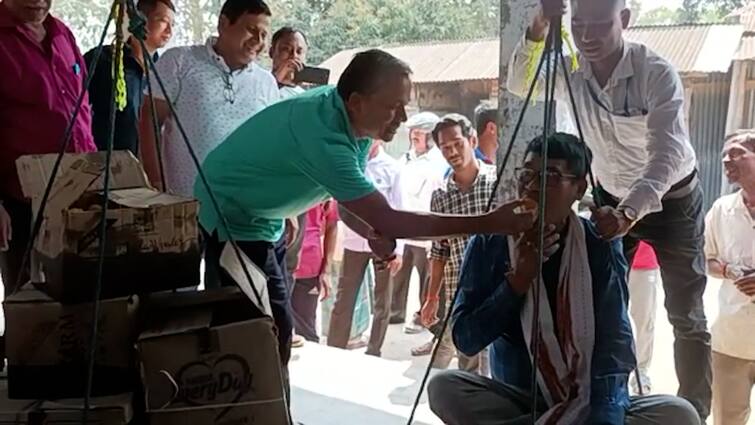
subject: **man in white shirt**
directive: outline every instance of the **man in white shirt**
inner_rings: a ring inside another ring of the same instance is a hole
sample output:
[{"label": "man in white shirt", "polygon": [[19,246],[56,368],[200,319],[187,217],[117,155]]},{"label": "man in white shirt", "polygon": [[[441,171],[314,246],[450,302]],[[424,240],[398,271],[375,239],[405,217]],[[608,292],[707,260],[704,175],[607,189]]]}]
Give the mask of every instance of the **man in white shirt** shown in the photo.
[{"label": "man in white shirt", "polygon": [[[572,0],[572,31],[578,52],[578,69],[570,74],[577,110],[584,131],[585,141],[594,153],[593,169],[605,207],[593,211],[593,218],[602,237],[607,240],[624,237],[624,251],[630,263],[639,239],[655,248],[661,266],[667,311],[675,333],[675,364],[680,385],[678,394],[693,403],[703,422],[710,412],[711,386],[711,350],[702,298],[706,284],[704,251],[704,216],[702,190],[696,176],[696,157],[689,140],[685,121],[683,86],[677,71],[666,61],[644,45],[623,40],[623,31],[628,25],[631,13],[623,0]],[[513,55],[509,68],[508,89],[519,96],[525,94],[530,84],[527,77],[527,68],[539,59],[536,53],[548,30],[548,17],[563,15],[566,9],[565,0],[542,0],[543,12],[534,19]],[[568,103],[569,97],[563,79],[559,79],[556,89],[558,100]]]},{"label": "man in white shirt", "polygon": [[[372,260],[376,259],[367,240],[346,226],[343,241],[344,250],[341,273],[336,293],[336,297],[331,316],[327,342],[329,346],[345,349],[348,344],[359,288],[363,281],[366,270]],[[389,321],[392,292],[392,276],[401,268],[403,247],[399,240],[395,250],[396,256],[385,269],[375,269],[375,311],[366,354],[380,357]],[[386,153],[382,147],[382,141],[376,140],[370,149],[365,174],[392,207],[396,208],[400,199],[396,184],[400,169],[398,162]]]},{"label": "man in white shirt", "polygon": [[[280,98],[278,86],[273,74],[254,63],[264,49],[270,28],[271,11],[263,0],[226,0],[220,12],[217,37],[210,37],[204,45],[178,47],[167,50],[156,65],[156,71],[164,82],[168,98],[173,102],[179,119],[200,162],[232,132],[253,115]],[[193,196],[193,185],[197,175],[195,166],[154,74],[151,76],[158,122],[162,132],[163,161],[167,186],[165,190],[185,196]],[[161,182],[150,102],[146,101],[142,116],[140,138],[143,144],[142,155],[146,171],[153,184],[159,186]]]},{"label": "man in white shirt", "polygon": [[[410,149],[400,157],[401,171],[398,181],[400,196],[399,209],[415,212],[429,212],[432,193],[439,185],[448,166],[439,150],[434,145],[431,134],[439,119],[436,114],[429,112],[422,112],[409,118],[405,125],[409,131]],[[404,247],[402,267],[394,279],[390,324],[400,324],[405,322],[409,287],[412,272],[416,267],[420,280],[420,305],[424,300],[428,279],[428,256],[431,245],[431,241],[415,241],[407,240]],[[419,333],[422,329],[418,311],[404,330],[408,333]]]},{"label": "man in white shirt", "polygon": [[723,151],[723,162],[726,174],[730,182],[741,187],[736,193],[722,197],[716,201],[706,217],[705,248],[709,275],[723,279],[719,294],[719,315],[712,328],[713,362],[713,414],[715,423],[723,425],[746,425],[750,412],[751,391],[755,382],[755,339],[751,336],[755,322],[755,131],[750,130],[737,133],[727,138]]}]

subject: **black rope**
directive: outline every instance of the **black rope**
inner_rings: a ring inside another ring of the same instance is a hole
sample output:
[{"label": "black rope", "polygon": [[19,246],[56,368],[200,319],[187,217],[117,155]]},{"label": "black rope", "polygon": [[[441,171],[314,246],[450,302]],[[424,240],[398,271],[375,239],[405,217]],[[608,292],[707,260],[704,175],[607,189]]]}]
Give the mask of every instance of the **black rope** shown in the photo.
[{"label": "black rope", "polygon": [[[572,108],[573,115],[581,143],[585,144],[585,140],[580,118],[577,110],[576,103],[570,78],[566,77],[565,84],[569,97]],[[588,168],[587,173],[591,187],[593,200],[596,207],[599,208],[604,205],[603,201],[591,168]],[[634,372],[637,383],[638,391],[639,396],[644,396],[643,381],[639,368],[636,367]],[[564,74],[568,76],[569,72],[565,57],[562,50],[557,51]],[[615,253],[614,250],[610,250],[612,262],[616,263]]]},{"label": "black rope", "polygon": [[[553,113],[555,109],[555,92],[558,71],[555,62],[551,71],[551,62],[549,58],[546,63],[545,84],[545,104],[541,158],[541,169],[538,208],[537,260],[538,264],[536,278],[533,284],[533,313],[530,338],[532,362],[531,375],[531,401],[531,424],[536,424],[538,417],[538,367],[541,341],[540,322],[542,268],[544,263],[544,243],[546,224],[545,220],[547,192],[547,168],[549,145],[549,138],[552,133]],[[561,21],[553,19],[551,23],[543,56],[546,57],[555,50],[560,48],[561,32]]]},{"label": "black rope", "polygon": [[150,64],[148,60],[149,53],[142,47],[144,59],[145,78],[146,78],[148,93],[148,99],[150,103],[151,117],[152,117],[155,145],[159,167],[161,185],[163,191],[167,191],[167,186],[163,158],[161,135],[161,130],[157,112],[155,106],[154,94],[150,76]]},{"label": "black rope", "polygon": [[[434,335],[432,340],[433,348],[428,366],[426,368],[422,379],[408,420],[406,425],[412,425],[425,388],[440,346],[438,342],[446,332],[452,315],[453,306],[457,300],[460,289],[457,287],[443,318],[439,332],[440,338],[438,335]],[[538,83],[538,79],[534,78],[530,86],[517,120],[501,165],[498,171],[496,182],[495,182],[486,206],[486,211],[491,212],[502,176],[511,157],[512,150],[522,126],[526,112],[531,101]],[[548,56],[543,54],[540,59],[535,76],[539,75]]]},{"label": "black rope", "polygon": [[[154,62],[152,58],[147,56],[148,61],[153,70],[153,74],[164,97],[176,125],[184,141],[192,160],[197,168],[199,176],[203,185],[207,191],[212,205],[221,220],[221,226],[228,235],[228,242],[231,243],[238,260],[259,304],[263,305],[262,298],[258,291],[254,285],[251,275],[243,259],[243,256],[241,251],[232,235],[227,218],[223,215],[222,210],[214,192],[211,187],[208,180],[201,167],[201,163],[197,156],[195,151],[189,141],[188,136],[179,118],[173,102],[170,98],[162,79],[156,71],[154,66]],[[144,50],[146,48],[143,40],[138,40]]]},{"label": "black rope", "polygon": [[[34,217],[32,229],[22,259],[20,270],[25,270],[30,262],[30,257],[36,240],[39,235],[44,218],[43,213],[49,200],[51,190],[60,168],[62,160],[69,147],[72,137],[73,128],[90,86],[101,55],[103,46],[112,20],[112,7],[94,54],[92,67],[88,71],[87,77],[82,87],[60,142],[60,149],[57,157],[52,169],[42,198],[36,214]],[[9,292],[11,295],[17,293],[26,282],[23,281],[23,273],[20,273],[14,285]]]},{"label": "black rope", "polygon": [[84,404],[83,423],[87,425],[91,406],[91,400],[94,370],[97,352],[100,308],[104,266],[106,253],[107,231],[107,215],[108,211],[111,174],[111,163],[114,141],[118,98],[117,94],[119,77],[118,73],[122,64],[122,56],[124,44],[122,26],[126,12],[124,0],[115,0],[113,6],[119,5],[116,21],[116,37],[113,51],[112,86],[112,101],[110,107],[109,122],[110,126],[105,157],[102,200],[101,205],[101,216],[99,226],[99,247],[97,269],[96,284],[94,289],[89,351],[87,359],[87,371]]},{"label": "black rope", "polygon": [[[147,55],[147,61],[153,70],[153,74],[168,106],[171,114],[193,161],[198,170],[198,174],[204,187],[207,191],[213,208],[216,212],[221,221],[221,226],[228,236],[228,241],[231,245],[238,261],[259,305],[264,306],[262,298],[259,292],[255,286],[249,270],[244,260],[242,252],[233,236],[227,219],[223,213],[219,203],[204,172],[201,167],[201,164],[192,146],[189,141],[187,134],[179,118],[161,77],[155,68],[153,59]],[[287,411],[289,424],[293,423],[290,413],[289,402],[288,398],[284,396],[283,399]],[[143,50],[147,49],[143,40],[139,39],[139,42]],[[283,384],[283,374],[281,369],[281,384]]]}]

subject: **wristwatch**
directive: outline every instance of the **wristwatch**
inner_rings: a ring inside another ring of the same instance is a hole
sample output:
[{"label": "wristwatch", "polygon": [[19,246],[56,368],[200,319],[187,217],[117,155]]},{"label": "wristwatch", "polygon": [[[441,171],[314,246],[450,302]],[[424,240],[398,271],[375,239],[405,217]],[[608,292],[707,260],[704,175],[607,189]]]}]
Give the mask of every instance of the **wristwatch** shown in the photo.
[{"label": "wristwatch", "polygon": [[626,220],[627,218],[633,225],[637,220],[638,222],[638,215],[637,211],[633,208],[628,206],[622,206],[617,209],[625,216]]}]

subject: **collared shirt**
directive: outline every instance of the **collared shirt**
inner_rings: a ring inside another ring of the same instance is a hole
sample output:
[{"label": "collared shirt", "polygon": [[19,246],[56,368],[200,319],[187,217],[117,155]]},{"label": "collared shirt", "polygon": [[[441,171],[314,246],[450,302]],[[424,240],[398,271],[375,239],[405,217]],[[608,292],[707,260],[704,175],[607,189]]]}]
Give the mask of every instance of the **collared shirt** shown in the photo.
[{"label": "collared shirt", "polygon": [[[593,170],[598,181],[608,192],[622,200],[620,205],[631,207],[641,217],[662,210],[662,199],[672,186],[692,174],[696,167],[696,155],[689,140],[684,111],[684,90],[680,77],[672,65],[642,44],[625,41],[623,56],[603,89],[599,86],[587,60],[579,55],[579,69],[570,76],[574,95],[586,142],[594,154]],[[519,96],[527,93],[526,71],[535,43],[524,39],[513,54],[509,70],[508,89]],[[570,104],[568,92],[561,78],[556,88],[556,97],[564,103]]]},{"label": "collared shirt", "polygon": [[[386,199],[391,207],[395,209],[401,209],[401,199],[398,185],[397,184],[400,172],[400,167],[398,162],[384,151],[382,146],[375,157],[368,160],[365,172],[367,179],[373,183],[375,187]],[[344,248],[354,252],[372,252],[367,241],[347,226],[345,227],[343,244]],[[403,241],[397,241],[396,254],[403,255]]]},{"label": "collared shirt", "polygon": [[298,86],[281,86],[279,89],[280,95],[280,99],[286,99],[303,93],[306,91],[302,87]]},{"label": "collared shirt", "polygon": [[[478,160],[479,172],[472,186],[466,190],[461,190],[454,180],[454,173],[446,178],[442,187],[437,189],[432,193],[431,206],[431,212],[444,214],[467,215],[477,215],[485,213],[488,202],[493,191],[497,177],[496,166],[486,164]],[[452,239],[432,242],[430,258],[445,261],[443,280],[446,290],[446,295],[449,302],[452,300],[457,286],[462,260],[470,236],[465,236]]]},{"label": "collared shirt", "polygon": [[[137,156],[139,146],[138,135],[140,114],[146,88],[146,80],[141,62],[142,58],[137,58],[130,44],[126,42],[124,46],[123,57],[124,77],[126,85],[126,106],[123,111],[116,111],[116,115],[113,150],[129,150]],[[110,109],[113,103],[112,76],[113,56],[113,46],[104,46],[99,61],[95,69],[93,64],[96,54],[96,48],[89,51],[84,56],[89,70],[94,69],[94,73],[89,89],[89,99],[92,111],[92,131],[98,150],[106,150],[109,141],[110,127]],[[156,52],[152,60],[159,59]],[[153,87],[154,92],[160,91],[158,87]]]},{"label": "collared shirt", "polygon": [[[208,155],[202,166],[208,180],[235,240],[277,242],[282,236],[284,218],[298,216],[320,202],[333,198],[340,202],[347,202],[362,198],[375,192],[375,187],[367,178],[364,171],[371,142],[368,138],[357,139],[354,135],[345,105],[335,87],[325,86],[276,103],[250,118]],[[222,225],[203,183],[199,179],[195,184],[195,196],[200,202],[199,221],[208,234],[217,230],[220,240],[228,240],[229,234]]]},{"label": "collared shirt", "polygon": [[[0,198],[8,197],[24,201],[17,174],[15,160],[24,155],[58,153],[68,123],[85,80],[86,66],[72,33],[61,21],[49,15],[43,23],[47,33],[42,45],[38,44],[30,30],[15,19],[0,1]],[[91,133],[91,114],[86,98],[74,123],[69,152],[88,152],[96,150]]]},{"label": "collared shirt", "polygon": [[[705,246],[706,258],[740,266],[750,269],[755,269],[755,221],[747,209],[741,190],[736,193],[721,197],[713,205],[706,218]],[[719,293],[719,315],[712,328],[712,348],[717,352],[740,359],[755,360],[755,339],[746,336],[751,335],[755,321],[755,299],[747,296],[737,289],[732,280],[723,279]]]},{"label": "collared shirt", "polygon": [[[203,45],[172,48],[166,51],[156,65],[156,69],[166,86],[166,91],[175,105],[177,114],[200,162],[227,137],[243,123],[264,108],[278,101],[280,95],[276,80],[270,72],[253,63],[239,70],[231,71],[222,57],[214,51],[216,39],[212,37]],[[166,121],[163,140],[166,179],[169,191],[191,197],[193,184],[198,173],[179,131],[172,117]],[[156,98],[165,99],[153,74],[151,76],[153,89]],[[270,143],[251,134],[247,142]]]},{"label": "collared shirt", "polygon": [[[430,211],[430,202],[433,191],[441,185],[448,166],[447,162],[437,147],[432,147],[428,152],[418,156],[413,149],[406,152],[399,159],[401,170],[398,182],[400,194],[402,209],[413,212],[422,212],[426,213]],[[410,245],[424,248],[429,251],[432,242],[426,241],[420,241],[406,240],[405,243]]]},{"label": "collared shirt", "polygon": [[[475,148],[474,153],[475,158],[481,161],[486,164],[493,165],[493,163],[479,148]],[[448,166],[446,173],[444,174],[444,178],[447,178],[453,171],[452,167]]]},{"label": "collared shirt", "polygon": [[[493,379],[530,391],[531,362],[521,325],[521,311],[525,298],[514,291],[506,277],[511,268],[507,236],[473,236],[466,253],[459,282],[460,292],[453,310],[452,334],[456,347],[466,355],[475,355],[491,344],[490,363]],[[594,226],[589,220],[580,219],[584,227],[593,291],[595,322],[596,326],[591,375],[591,419],[585,423],[624,424],[625,412],[629,405],[627,380],[636,363],[633,347],[633,337],[626,306],[628,295],[626,280],[627,268],[619,241],[607,242],[600,239]],[[558,280],[559,263],[543,269],[544,281]],[[555,274],[549,278],[548,273]]]},{"label": "collared shirt", "polygon": [[338,208],[336,202],[324,202],[312,208],[307,212],[303,232],[303,239],[300,252],[298,265],[294,273],[294,278],[299,279],[317,278],[325,271],[322,269],[324,256],[322,243],[322,239],[326,230],[329,225],[336,225],[339,219]]}]

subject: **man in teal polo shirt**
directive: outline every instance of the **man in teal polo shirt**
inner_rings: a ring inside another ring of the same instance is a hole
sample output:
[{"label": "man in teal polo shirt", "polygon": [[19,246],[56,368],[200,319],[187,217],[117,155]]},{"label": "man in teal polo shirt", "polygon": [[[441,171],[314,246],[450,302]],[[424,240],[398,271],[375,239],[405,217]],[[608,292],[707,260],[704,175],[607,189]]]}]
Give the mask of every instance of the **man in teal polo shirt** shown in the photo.
[{"label": "man in teal polo shirt", "polygon": [[[230,236],[222,224],[200,179],[195,184],[195,194],[200,202],[200,222],[207,239],[205,258],[207,267],[217,267],[223,244],[232,236],[239,246],[267,275],[272,312],[278,329],[279,346],[284,373],[289,359],[292,327],[288,293],[281,268],[274,254],[274,244],[283,234],[285,217],[295,217],[328,198],[335,198],[345,210],[341,217],[349,227],[371,240],[370,245],[379,258],[390,259],[397,239],[433,238],[461,234],[509,234],[521,232],[531,227],[534,221],[533,206],[515,202],[503,206],[488,214],[472,217],[446,216],[395,211],[364,175],[371,139],[391,140],[402,122],[406,121],[405,107],[409,103],[411,90],[410,69],[404,62],[380,50],[370,50],[356,55],[341,77],[337,87],[318,88],[270,106],[244,123],[205,159],[203,170],[229,224]],[[221,284],[232,284],[229,275],[220,270]]]}]

